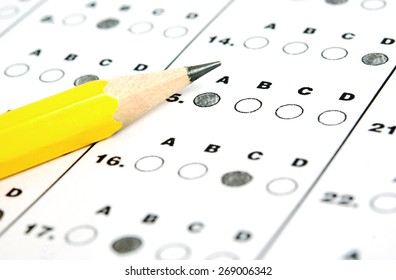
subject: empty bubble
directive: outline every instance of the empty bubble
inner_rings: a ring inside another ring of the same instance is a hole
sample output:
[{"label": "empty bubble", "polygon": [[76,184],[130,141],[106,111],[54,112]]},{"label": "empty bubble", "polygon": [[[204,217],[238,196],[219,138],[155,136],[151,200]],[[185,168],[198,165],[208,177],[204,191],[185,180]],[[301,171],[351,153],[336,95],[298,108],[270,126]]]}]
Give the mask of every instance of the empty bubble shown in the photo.
[{"label": "empty bubble", "polygon": [[164,161],[161,157],[157,156],[147,156],[138,160],[135,164],[135,168],[140,171],[145,172],[149,172],[157,170],[162,167],[163,163],[164,165]]},{"label": "empty bubble", "polygon": [[128,30],[132,33],[135,34],[143,34],[148,32],[152,30],[153,28],[153,24],[149,22],[139,22],[130,26]]},{"label": "empty bubble", "polygon": [[275,112],[276,116],[277,116],[282,119],[293,119],[298,117],[302,115],[304,110],[303,109],[302,107],[296,104],[287,104],[279,107]]},{"label": "empty bubble", "polygon": [[66,233],[65,238],[66,242],[71,245],[78,246],[85,245],[91,243],[97,236],[97,229],[90,225],[81,225],[71,229]]},{"label": "empty bubble", "polygon": [[296,55],[301,54],[307,51],[308,50],[308,46],[306,43],[302,42],[292,42],[287,44],[283,47],[283,51],[287,54]]},{"label": "empty bubble", "polygon": [[371,208],[375,211],[377,212],[386,214],[387,213],[395,213],[396,211],[396,194],[392,193],[383,193],[377,195],[371,199],[370,204]]},{"label": "empty bubble", "polygon": [[51,69],[44,71],[39,77],[39,79],[43,82],[55,82],[63,78],[64,74],[65,74],[63,70],[59,69]]},{"label": "empty bubble", "polygon": [[265,47],[269,44],[269,40],[267,38],[258,36],[257,37],[253,37],[249,38],[244,42],[244,46],[249,49],[260,49]]},{"label": "empty bubble", "polygon": [[262,105],[262,102],[259,100],[255,98],[247,98],[239,101],[234,105],[235,110],[241,113],[251,113],[256,111],[260,109]]},{"label": "empty bubble", "polygon": [[164,36],[168,38],[178,38],[183,36],[187,34],[188,30],[186,27],[182,26],[174,26],[169,28],[164,31]]},{"label": "empty bubble", "polygon": [[341,111],[335,110],[329,110],[324,112],[319,115],[318,120],[319,122],[325,125],[332,126],[338,125],[342,123],[346,120],[347,117],[345,113]]},{"label": "empty bubble", "polygon": [[267,184],[267,191],[272,194],[277,195],[287,195],[292,193],[296,190],[298,185],[296,181],[290,178],[278,178],[274,179]]},{"label": "empty bubble", "polygon": [[321,54],[323,58],[330,60],[339,60],[346,57],[348,53],[346,49],[339,47],[332,47],[325,49]]},{"label": "empty bubble", "polygon": [[364,9],[371,10],[378,10],[384,8],[386,6],[386,2],[382,0],[365,0],[367,1],[363,1],[362,4],[361,4]]},{"label": "empty bubble", "polygon": [[64,25],[73,26],[78,25],[82,23],[86,20],[86,16],[82,14],[73,14],[68,16],[67,16],[63,19],[63,23]]},{"label": "empty bubble", "polygon": [[29,71],[30,67],[26,64],[22,63],[16,63],[18,64],[14,64],[7,67],[4,72],[6,76],[11,77],[17,77],[21,76],[25,74]]},{"label": "empty bubble", "polygon": [[196,179],[202,177],[206,174],[208,170],[207,166],[201,163],[190,163],[183,166],[179,169],[178,174],[179,176],[185,179]]},{"label": "empty bubble", "polygon": [[157,251],[156,255],[157,259],[166,260],[188,259],[191,253],[191,252],[190,248],[186,245],[181,243],[171,243],[173,244],[168,244],[162,247]]}]

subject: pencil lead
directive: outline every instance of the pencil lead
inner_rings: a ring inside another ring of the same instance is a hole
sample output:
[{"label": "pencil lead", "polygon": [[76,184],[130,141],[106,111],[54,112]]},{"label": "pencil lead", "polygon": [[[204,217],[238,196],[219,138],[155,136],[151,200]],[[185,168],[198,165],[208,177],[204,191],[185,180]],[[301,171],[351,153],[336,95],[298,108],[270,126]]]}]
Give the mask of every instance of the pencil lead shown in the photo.
[{"label": "pencil lead", "polygon": [[192,82],[216,68],[222,64],[218,61],[216,62],[208,63],[199,65],[191,66],[187,67],[187,70],[190,81]]}]

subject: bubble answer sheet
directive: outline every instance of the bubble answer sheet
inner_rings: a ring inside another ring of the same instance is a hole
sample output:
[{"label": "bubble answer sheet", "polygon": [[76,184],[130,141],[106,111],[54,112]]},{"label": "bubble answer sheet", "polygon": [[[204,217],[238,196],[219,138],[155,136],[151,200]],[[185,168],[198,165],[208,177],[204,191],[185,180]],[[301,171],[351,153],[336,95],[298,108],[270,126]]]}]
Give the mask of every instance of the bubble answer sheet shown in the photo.
[{"label": "bubble answer sheet", "polygon": [[396,79],[395,68],[396,46],[396,2],[389,0],[192,0],[108,1],[2,0],[0,4],[0,113],[7,111],[93,80],[143,73],[221,60],[222,65],[184,89],[170,96],[160,105],[112,137],[0,181],[0,259],[123,259],[140,260],[163,259],[253,259],[286,260],[396,259]]}]

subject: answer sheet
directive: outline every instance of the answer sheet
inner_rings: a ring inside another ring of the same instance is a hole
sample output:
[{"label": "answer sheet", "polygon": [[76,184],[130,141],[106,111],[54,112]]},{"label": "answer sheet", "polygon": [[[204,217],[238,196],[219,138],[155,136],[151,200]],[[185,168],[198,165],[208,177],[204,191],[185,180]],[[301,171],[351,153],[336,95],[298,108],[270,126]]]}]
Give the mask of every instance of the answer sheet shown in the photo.
[{"label": "answer sheet", "polygon": [[392,259],[396,258],[396,170],[396,110],[396,79],[395,75],[396,37],[396,2],[388,0],[277,0],[158,1],[117,0],[109,1],[2,0],[0,6],[0,113],[6,112],[89,81],[219,61],[221,66],[167,99],[159,106],[110,138],[0,181],[0,259],[193,259],[254,259],[285,260]]}]

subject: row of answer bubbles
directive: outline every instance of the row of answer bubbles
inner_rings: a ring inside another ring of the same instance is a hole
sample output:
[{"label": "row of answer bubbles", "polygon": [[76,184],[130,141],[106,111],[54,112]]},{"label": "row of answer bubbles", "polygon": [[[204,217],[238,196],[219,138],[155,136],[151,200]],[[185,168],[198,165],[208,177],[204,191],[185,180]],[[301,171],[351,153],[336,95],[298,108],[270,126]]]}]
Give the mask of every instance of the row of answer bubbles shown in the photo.
[{"label": "row of answer bubbles", "polygon": [[[137,35],[142,34],[146,34],[154,29],[154,24],[148,21],[143,21],[141,22],[136,22],[129,26],[127,30],[131,33]],[[177,38],[185,36],[188,32],[188,28],[184,26],[180,25],[174,25],[176,26],[171,26],[164,29],[162,33],[166,38]],[[62,22],[64,25],[71,26],[77,26],[85,22],[87,18],[84,14],[73,14],[64,18]],[[96,25],[97,29],[106,30],[114,28],[118,26],[120,22],[117,18],[109,18],[99,21]]]},{"label": "row of answer bubbles", "polygon": [[[29,65],[25,63],[17,63],[10,65],[4,70],[4,74],[8,77],[13,78],[20,77],[28,73],[30,69]],[[39,76],[39,80],[46,83],[56,82],[60,80],[64,77],[65,73],[62,69],[55,68],[53,69],[49,69],[42,72]],[[86,83],[90,81],[98,80],[99,78],[98,76],[91,74],[86,74],[88,75],[83,75],[75,79],[74,84],[76,86]]]},{"label": "row of answer bubbles", "polygon": [[[347,116],[344,112],[337,110],[328,110],[321,113],[318,117],[318,121],[322,124],[330,126],[338,125],[344,122]],[[278,117],[285,120],[294,119],[302,115],[304,110],[299,104],[285,104],[276,109],[275,114]],[[258,111],[262,106],[262,102],[256,98],[245,98],[237,102],[234,107],[235,110],[240,113],[252,113]],[[196,106],[201,107],[210,107],[216,105],[221,99],[219,95],[213,92],[205,92],[195,97],[193,101]],[[21,63],[17,63],[9,66],[4,70],[5,75],[12,78],[23,76],[28,72],[30,68],[27,64]],[[58,81],[64,77],[65,73],[62,69],[50,69],[43,72],[39,75],[39,80],[46,83],[54,82]],[[79,77],[74,81],[74,85],[80,85],[89,81],[98,80],[99,78],[95,75],[90,74]]]},{"label": "row of answer bubbles", "polygon": [[[20,77],[28,73],[30,69],[29,65],[25,63],[17,63],[10,65],[4,70],[4,74],[8,77],[13,78]],[[42,72],[39,76],[39,80],[42,82],[49,83],[56,82],[60,80],[65,76],[65,72],[61,69],[57,68],[52,68],[54,69],[49,69]],[[86,83],[90,81],[98,80],[99,78],[98,76],[91,74],[86,74],[88,75],[83,75],[75,79],[74,84],[76,86]]]},{"label": "row of answer bubbles", "polygon": [[[66,243],[72,246],[78,246],[76,247],[87,245],[93,242],[98,237],[98,231],[93,225],[83,224],[74,227],[68,230],[65,235],[65,239]],[[178,242],[174,242],[165,244],[156,250],[155,255],[156,259],[168,260],[189,259],[192,251],[188,245]],[[143,239],[139,236],[133,235],[123,235],[112,241],[110,248],[116,253],[121,255],[136,252],[144,245]],[[207,259],[240,259],[235,253],[225,252],[216,252],[207,256]]]},{"label": "row of answer bubbles", "polygon": [[[24,63],[14,63],[5,68],[4,73],[7,77],[20,77],[24,75],[29,72],[30,68],[28,64]],[[380,53],[369,53],[364,55],[361,60],[364,64],[372,66],[376,66],[384,64],[389,60],[386,54]],[[322,52],[322,57],[329,60],[338,60],[346,57],[348,53],[345,49],[337,47],[328,48]],[[61,79],[64,75],[64,71],[61,69],[48,69],[41,74],[39,79],[44,82],[55,82]],[[300,42],[288,43],[283,49],[286,53],[291,54],[299,54],[305,52],[301,46],[300,47]],[[212,99],[209,104],[214,105],[220,100],[219,96],[211,94]],[[185,32],[182,30],[173,30],[170,32],[171,36],[178,37],[181,33]],[[196,105],[201,106],[198,99]],[[207,101],[208,97],[204,100]],[[305,43],[303,43],[305,47]]]},{"label": "row of answer bubbles", "polygon": [[[6,76],[11,78],[20,77],[28,73],[30,69],[29,65],[25,63],[15,63],[5,68],[4,73]],[[39,80],[46,83],[59,81],[59,80],[63,78],[65,74],[65,72],[61,69],[53,68],[55,69],[50,69],[46,70],[39,75]]]},{"label": "row of answer bubbles", "polygon": [[[304,110],[299,104],[285,104],[276,109],[275,114],[279,118],[287,120],[297,118],[303,114]],[[323,124],[331,126],[340,124],[345,121],[347,116],[344,112],[337,110],[328,110],[321,113],[318,117],[318,121]],[[252,113],[258,111],[262,106],[262,102],[256,98],[245,98],[237,102],[234,107],[235,110],[240,113]],[[217,105],[221,98],[217,93],[211,92],[206,92],[196,96],[193,101],[196,106],[201,107],[209,107]],[[18,63],[8,66],[4,71],[5,75],[13,78],[25,75],[30,69],[29,65],[22,63]],[[39,75],[39,80],[46,83],[54,82],[58,81],[64,77],[65,73],[62,69],[50,69],[43,72]],[[89,81],[98,80],[99,78],[95,75],[90,74],[79,77],[74,81],[74,85],[80,85]]]},{"label": "row of answer bubbles", "polygon": [[[68,245],[79,247],[87,245],[95,241],[98,235],[98,231],[94,226],[87,224],[83,224],[74,227],[68,230],[65,235],[65,240]],[[155,256],[156,259],[170,260],[185,259],[189,259],[191,255],[191,250],[189,246],[183,243],[175,242],[173,243],[169,243],[162,246],[156,251]],[[126,235],[116,238],[111,244],[111,249],[116,253],[122,255],[138,251],[144,244],[143,240],[140,236],[132,235]],[[207,256],[207,259],[216,259],[220,258],[233,259],[240,259],[236,254],[229,252],[216,252]]]},{"label": "row of answer bubbles", "polygon": [[[72,246],[79,247],[87,245],[95,241],[99,231],[94,226],[87,224],[81,224],[67,230],[64,237],[67,244]],[[159,247],[155,252],[155,259],[169,260],[188,259],[192,256],[192,251],[191,247],[184,243],[180,242],[169,242]],[[114,253],[121,255],[126,255],[137,252],[144,246],[143,238],[137,235],[126,234],[115,239],[110,243],[110,247]],[[380,193],[371,198],[368,204],[372,210],[379,214],[387,214],[396,213],[396,193]],[[285,193],[289,193],[297,188],[297,184],[293,179],[287,178],[281,178],[271,181],[274,184],[268,184],[267,189],[272,192],[275,186],[276,186]],[[210,253],[204,259],[239,259],[239,256],[233,252],[229,251],[220,251],[216,252]],[[275,193],[274,194],[279,195],[279,193]]]},{"label": "row of answer bubbles", "polygon": [[[193,162],[184,165],[178,169],[178,175],[184,179],[197,179],[203,177],[208,172],[208,168],[205,164],[197,162]],[[153,155],[143,157],[136,161],[135,165],[134,165],[137,170],[143,172],[152,172],[157,170],[161,168],[165,163],[164,159],[158,156]]]},{"label": "row of answer bubbles", "polygon": [[[346,121],[347,116],[344,112],[337,110],[327,110],[318,115],[318,121],[324,125],[331,126],[338,125]],[[275,115],[281,119],[289,120],[294,119],[299,117],[303,114],[304,110],[300,105],[296,104],[285,104],[278,107],[275,111]],[[234,106],[235,110],[240,113],[252,113],[258,111],[262,106],[262,101],[256,98],[246,98],[238,101]],[[198,95],[194,98],[193,102],[196,106],[201,107],[211,107],[215,105],[219,102],[221,98],[217,93],[211,92],[206,92]]]},{"label": "row of answer bubbles", "polygon": [[[339,60],[344,58],[348,55],[348,51],[344,48],[335,46],[327,48],[320,53],[322,57],[329,60]],[[309,48],[308,44],[300,41],[290,42],[285,44],[282,49],[284,53],[291,55],[297,55],[305,53]],[[247,38],[242,45],[248,49],[255,50],[262,49],[269,45],[270,42],[268,38],[261,36],[256,36]],[[188,28],[181,25],[176,25],[164,29],[162,33],[165,38],[180,38],[188,34]],[[137,22],[131,25],[128,29],[129,32],[136,35],[148,33],[154,29],[154,24],[145,20],[144,22]],[[389,60],[385,54],[374,53],[372,54],[368,54],[370,57],[377,56],[379,59],[366,59],[362,58],[363,63],[370,65],[380,65],[385,63]],[[83,14],[75,14],[67,17],[62,21],[66,25],[74,26],[83,23],[86,19]],[[97,28],[102,30],[114,28],[119,25],[119,20],[112,18],[108,18],[97,23]]]},{"label": "row of answer bubbles", "polygon": [[[328,60],[340,60],[348,56],[348,52],[345,48],[341,47],[333,46],[335,47],[329,47],[325,49],[321,52],[321,57]],[[283,52],[290,55],[299,55],[305,53],[309,48],[308,44],[304,42],[298,41],[293,42],[286,43],[282,48]],[[368,53],[361,58],[361,60],[364,64],[372,66],[376,66],[384,64],[389,60],[386,54],[380,53]],[[266,37],[258,36],[247,38],[243,44],[247,49],[256,50],[262,49],[269,45],[269,41]]]},{"label": "row of answer bubbles", "polygon": [[[333,110],[327,110],[319,114],[317,119],[319,123],[328,126],[332,126],[339,125],[346,121],[347,116],[343,111],[337,110],[331,109]],[[294,119],[299,117],[303,114],[304,110],[300,105],[296,104],[284,104],[279,107],[275,110],[275,114],[279,119],[289,120]],[[252,113],[257,111],[262,107],[262,103],[259,99],[253,98],[246,98],[237,102],[234,107],[235,110],[240,113]]]},{"label": "row of answer bubbles", "polygon": [[[297,188],[298,184],[293,178],[281,177],[280,178],[276,178],[267,183],[266,187],[269,193],[277,195],[284,195],[293,193]],[[198,162],[191,162],[180,167],[177,173],[181,178],[189,180],[198,179],[204,176],[208,173],[209,169],[205,164]],[[233,171],[225,174],[221,177],[221,181],[225,186],[232,187],[239,187],[248,184],[253,178],[253,176],[246,172],[242,171]],[[164,164],[165,160],[159,156],[153,155],[143,157],[136,161],[135,165],[134,165],[137,170],[143,172],[152,172],[161,168]]]}]

